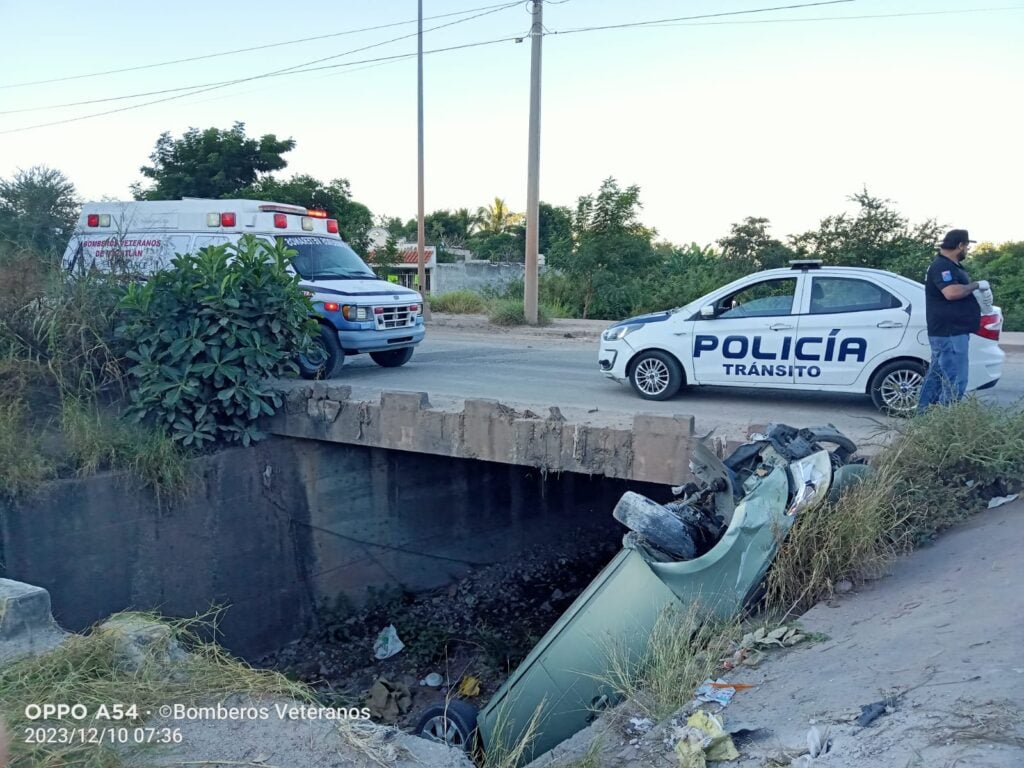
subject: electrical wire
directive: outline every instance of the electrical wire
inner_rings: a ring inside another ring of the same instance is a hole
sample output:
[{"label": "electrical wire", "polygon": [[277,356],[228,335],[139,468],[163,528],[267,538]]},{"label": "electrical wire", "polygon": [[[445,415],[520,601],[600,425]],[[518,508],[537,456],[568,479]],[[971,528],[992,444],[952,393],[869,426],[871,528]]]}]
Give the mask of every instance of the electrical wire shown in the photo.
[{"label": "electrical wire", "polygon": [[[276,70],[244,78],[207,83],[201,83],[153,91],[146,91],[102,98],[92,98],[81,101],[71,101],[64,103],[39,106],[29,106],[25,109],[0,111],[0,115],[12,115],[17,113],[38,112],[76,106],[137,98],[190,91],[181,95],[133,105],[125,109],[80,116],[80,119],[110,115],[127,110],[188,96],[269,77],[315,71],[304,69],[318,63],[370,50],[414,37],[420,33],[415,32],[409,35],[405,35],[387,40],[304,62],[281,70]],[[462,24],[487,15],[519,5],[519,0],[509,3],[504,3],[498,6],[490,6],[483,12],[425,30],[424,33],[433,32]],[[79,118],[72,118],[64,121],[57,121],[30,126],[12,131],[0,131],[0,134],[49,126],[72,121]],[[403,57],[416,54],[402,54]],[[374,61],[380,59],[368,59]]]},{"label": "electrical wire", "polygon": [[[403,59],[414,58],[417,53],[405,53],[338,64],[328,65],[293,71],[284,70],[227,82],[187,93],[177,95],[107,111],[11,129],[0,130],[0,135],[17,133],[40,128],[71,123],[93,118],[119,113],[152,105],[189,97],[239,83],[263,79],[276,76],[285,76],[374,63]],[[452,46],[424,51],[424,55],[491,45],[504,42],[515,42],[520,37],[507,37]]]},{"label": "electrical wire", "polygon": [[784,10],[789,10],[849,3],[857,0],[820,0],[817,2],[813,2],[789,5],[743,10],[694,15],[664,19],[575,28],[564,30],[547,32],[548,35],[562,35],[586,32],[659,25],[674,22],[687,21],[712,18],[743,15]]},{"label": "electrical wire", "polygon": [[984,8],[952,9],[933,11],[906,12],[883,14],[833,16],[813,17],[804,17],[784,19],[765,19],[730,21],[680,22],[673,22],[651,25],[658,27],[681,26],[743,25],[762,24],[777,24],[807,22],[841,21],[875,19],[974,13],[1024,10],[1024,6],[1010,6]]},{"label": "electrical wire", "polygon": [[[0,84],[0,90],[12,89],[30,86],[48,84],[143,70],[192,62],[291,45],[327,39],[400,26],[411,23],[417,23],[417,18],[406,21],[396,22],[315,36],[231,50],[172,60],[103,71],[32,81],[7,84]],[[451,17],[481,11],[509,7],[508,2],[494,5],[477,7],[455,12],[424,17],[424,21]]]}]

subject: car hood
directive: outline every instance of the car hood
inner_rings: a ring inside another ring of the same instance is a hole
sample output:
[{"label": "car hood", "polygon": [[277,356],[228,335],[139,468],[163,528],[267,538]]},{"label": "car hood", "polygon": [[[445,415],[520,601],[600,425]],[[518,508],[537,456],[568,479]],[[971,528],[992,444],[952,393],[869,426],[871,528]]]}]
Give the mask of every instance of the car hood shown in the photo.
[{"label": "car hood", "polygon": [[659,322],[667,320],[671,315],[673,311],[659,311],[661,312],[650,313],[626,319],[613,324],[610,328],[620,327],[626,325],[646,324]]},{"label": "car hood", "polygon": [[300,286],[303,290],[310,291],[317,295],[339,297],[343,299],[347,297],[376,297],[381,301],[421,301],[421,295],[414,290],[378,279],[326,279],[313,281],[302,281]]}]

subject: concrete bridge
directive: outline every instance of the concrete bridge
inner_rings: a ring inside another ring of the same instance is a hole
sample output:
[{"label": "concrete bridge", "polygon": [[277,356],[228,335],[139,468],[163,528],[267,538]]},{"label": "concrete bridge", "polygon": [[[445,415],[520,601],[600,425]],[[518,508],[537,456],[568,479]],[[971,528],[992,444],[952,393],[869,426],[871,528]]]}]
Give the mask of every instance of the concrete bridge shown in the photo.
[{"label": "concrete bridge", "polygon": [[433,406],[427,392],[382,392],[378,402],[352,398],[352,387],[323,381],[292,385],[285,392],[285,407],[262,424],[267,432],[282,436],[530,467],[553,473],[567,472],[658,484],[679,484],[690,478],[688,466],[695,419],[689,415],[603,414],[551,407],[545,415],[486,399],[444,400]]}]

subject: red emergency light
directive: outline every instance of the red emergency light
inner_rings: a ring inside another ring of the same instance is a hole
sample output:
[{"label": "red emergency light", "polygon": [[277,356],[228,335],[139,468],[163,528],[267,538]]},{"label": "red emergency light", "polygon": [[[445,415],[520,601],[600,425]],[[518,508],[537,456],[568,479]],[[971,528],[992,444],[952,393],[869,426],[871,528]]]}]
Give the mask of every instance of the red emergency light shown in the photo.
[{"label": "red emergency light", "polygon": [[236,226],[236,214],[233,212],[222,212],[220,215],[220,223],[222,227],[232,227]]},{"label": "red emergency light", "polygon": [[87,214],[87,227],[99,227],[99,214]]},{"label": "red emergency light", "polygon": [[328,233],[333,234],[339,234],[339,226],[337,220],[333,219],[326,219],[326,229]]},{"label": "red emergency light", "polygon": [[325,210],[315,209],[307,209],[307,215],[311,217],[318,218],[322,218],[326,219],[328,214]]},{"label": "red emergency light", "polygon": [[287,215],[282,213],[275,213],[273,218],[275,228],[287,228]]}]

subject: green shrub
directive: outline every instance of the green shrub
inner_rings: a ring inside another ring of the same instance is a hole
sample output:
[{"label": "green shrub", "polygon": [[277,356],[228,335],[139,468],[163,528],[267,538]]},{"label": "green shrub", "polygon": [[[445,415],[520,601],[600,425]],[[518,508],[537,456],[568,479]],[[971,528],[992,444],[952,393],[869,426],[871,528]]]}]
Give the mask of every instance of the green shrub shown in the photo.
[{"label": "green shrub", "polygon": [[35,435],[28,427],[24,402],[18,400],[0,403],[0,496],[13,496],[32,489],[41,482],[54,475],[54,467],[41,452]]},{"label": "green shrub", "polygon": [[[490,323],[501,326],[513,326],[526,324],[524,308],[524,302],[520,299],[502,299],[493,301],[489,313]],[[550,318],[546,313],[546,309],[542,304],[538,309],[538,325],[546,325],[550,323]]]},{"label": "green shrub", "polygon": [[487,308],[486,300],[479,294],[469,290],[457,290],[438,295],[430,299],[430,306],[432,310],[440,313],[463,314],[477,314],[484,313]]},{"label": "green shrub", "polygon": [[1020,406],[995,406],[970,397],[952,406],[931,408],[927,413],[901,423],[894,438],[871,462],[877,473],[871,482],[858,484],[836,501],[801,514],[777,555],[767,581],[769,605],[783,613],[809,608],[841,579],[857,580],[877,574],[897,554],[932,539],[935,534],[984,508],[988,497],[1019,491],[1024,484],[1024,409]]},{"label": "green shrub", "polygon": [[179,492],[186,490],[190,480],[187,453],[163,431],[156,431],[100,411],[95,403],[68,397],[62,402],[60,426],[70,460],[77,474],[86,475],[105,470],[125,470],[158,491]]},{"label": "green shrub", "polygon": [[313,307],[299,286],[299,278],[287,270],[293,254],[279,241],[275,246],[247,235],[235,246],[219,246],[174,258],[172,270],[159,273],[143,285],[131,285],[122,303],[126,318],[119,331],[132,347],[126,355],[135,363],[128,371],[131,382],[129,413],[135,418],[156,424],[186,446],[202,446],[219,442],[248,444],[262,437],[255,425],[260,416],[273,414],[282,397],[272,389],[270,379],[297,374],[294,356],[309,345],[317,324],[309,318]]}]

